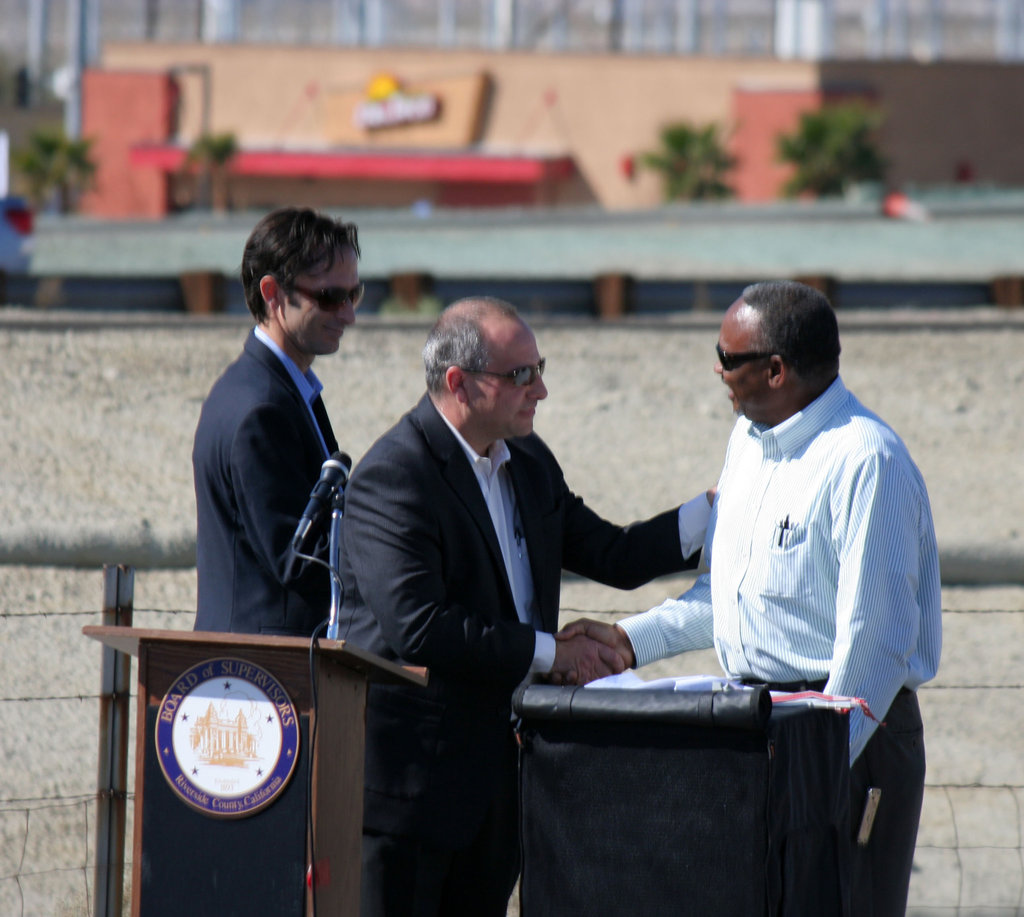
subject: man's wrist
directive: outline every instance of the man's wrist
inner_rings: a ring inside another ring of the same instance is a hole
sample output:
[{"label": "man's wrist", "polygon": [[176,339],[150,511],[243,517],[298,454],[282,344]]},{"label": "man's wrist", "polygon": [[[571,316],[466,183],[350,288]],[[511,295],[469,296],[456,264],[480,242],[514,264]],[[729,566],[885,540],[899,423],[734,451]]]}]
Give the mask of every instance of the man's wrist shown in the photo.
[{"label": "man's wrist", "polygon": [[617,623],[613,625],[615,631],[621,636],[621,649],[620,653],[623,657],[627,669],[632,669],[636,668],[636,656],[629,635],[625,629]]},{"label": "man's wrist", "polygon": [[631,668],[639,668],[651,659],[658,658],[656,654],[649,653],[646,648],[651,636],[650,630],[654,627],[656,633],[656,626],[649,627],[643,619],[647,613],[643,613],[625,618],[616,623],[616,627],[623,635],[630,648],[630,654],[632,658]]},{"label": "man's wrist", "polygon": [[556,643],[554,635],[541,631],[535,631],[535,642],[533,659],[529,670],[530,674],[550,674],[554,666],[556,649]]}]

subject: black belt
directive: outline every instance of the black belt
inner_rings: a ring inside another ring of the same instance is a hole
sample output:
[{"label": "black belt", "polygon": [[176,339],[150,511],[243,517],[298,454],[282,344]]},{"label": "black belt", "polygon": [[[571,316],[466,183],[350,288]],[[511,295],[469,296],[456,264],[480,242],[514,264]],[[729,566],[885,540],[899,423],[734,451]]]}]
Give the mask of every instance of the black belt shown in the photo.
[{"label": "black belt", "polygon": [[767,682],[756,679],[742,679],[744,685],[765,687],[772,691],[787,693],[797,693],[805,691],[822,692],[827,683],[827,679],[815,681],[774,682]]},{"label": "black belt", "polygon": [[[741,679],[744,685],[765,687],[772,691],[784,693],[797,693],[807,691],[822,692],[827,684],[827,679],[816,681],[774,682],[766,682],[755,679]],[[907,694],[912,693],[912,689],[904,686],[899,689],[897,697]]]}]

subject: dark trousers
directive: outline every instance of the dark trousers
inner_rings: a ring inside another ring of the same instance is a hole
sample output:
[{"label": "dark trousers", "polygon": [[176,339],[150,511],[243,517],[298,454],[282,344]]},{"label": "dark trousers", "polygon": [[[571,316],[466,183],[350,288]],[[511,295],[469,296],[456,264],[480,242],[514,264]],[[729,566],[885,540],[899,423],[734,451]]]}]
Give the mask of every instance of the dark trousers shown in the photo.
[{"label": "dark trousers", "polygon": [[[904,917],[924,791],[925,753],[922,722],[916,692],[904,690],[899,693],[862,753],[853,764],[850,777],[851,847],[851,917]],[[869,787],[879,787],[882,792],[868,843],[861,847],[856,840]]]},{"label": "dark trousers", "polygon": [[515,755],[511,742],[500,789],[493,800],[482,825],[470,845],[461,849],[451,849],[424,843],[416,838],[364,832],[362,850],[361,917],[505,917],[509,900],[519,874],[518,811]]}]

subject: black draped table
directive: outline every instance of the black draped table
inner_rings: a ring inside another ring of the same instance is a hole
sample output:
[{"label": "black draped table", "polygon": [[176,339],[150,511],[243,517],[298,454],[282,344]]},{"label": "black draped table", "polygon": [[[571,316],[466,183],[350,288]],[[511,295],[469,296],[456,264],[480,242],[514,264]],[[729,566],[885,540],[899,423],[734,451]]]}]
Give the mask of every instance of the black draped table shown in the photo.
[{"label": "black draped table", "polygon": [[519,689],[513,703],[519,726],[523,865],[521,899],[522,917],[625,917],[631,915],[678,917],[829,917],[846,913],[848,874],[848,714],[803,706],[774,706],[765,688],[690,691],[532,686]]}]

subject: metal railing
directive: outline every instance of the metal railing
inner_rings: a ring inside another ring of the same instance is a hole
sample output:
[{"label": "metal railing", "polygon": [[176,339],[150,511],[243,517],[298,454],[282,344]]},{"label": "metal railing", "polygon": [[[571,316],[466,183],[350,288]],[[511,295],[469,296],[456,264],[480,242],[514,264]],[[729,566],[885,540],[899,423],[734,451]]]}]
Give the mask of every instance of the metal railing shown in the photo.
[{"label": "metal railing", "polygon": [[274,0],[67,0],[59,4],[46,0],[25,4],[5,0],[0,50],[9,64],[26,65],[32,77],[50,79],[67,63],[69,42],[79,41],[87,63],[95,61],[104,42],[121,41],[306,44],[371,47],[392,46],[576,52],[803,57],[815,59],[854,58],[1024,60],[1024,0],[747,0],[293,0],[285,5]]}]

